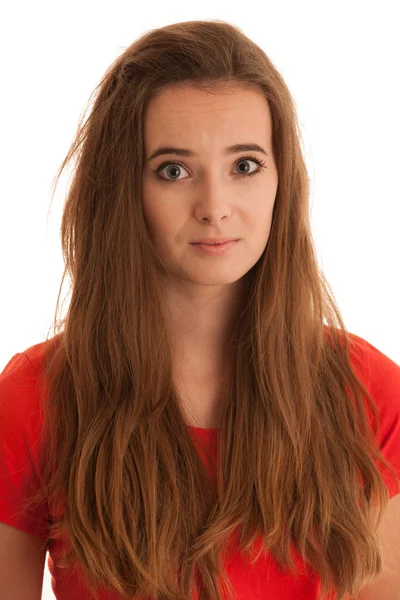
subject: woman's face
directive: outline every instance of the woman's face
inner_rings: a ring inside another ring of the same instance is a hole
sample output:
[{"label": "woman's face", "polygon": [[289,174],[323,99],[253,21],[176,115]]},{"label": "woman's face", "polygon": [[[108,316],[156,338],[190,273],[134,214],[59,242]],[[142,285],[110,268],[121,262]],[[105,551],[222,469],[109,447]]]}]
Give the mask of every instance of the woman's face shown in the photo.
[{"label": "woman's face", "polygon": [[[149,104],[144,123],[145,157],[142,185],[142,198],[145,220],[155,248],[176,280],[195,285],[225,285],[238,281],[257,263],[265,248],[269,237],[273,210],[278,184],[278,174],[271,147],[271,119],[268,103],[260,92],[234,86],[229,93],[210,94],[192,87],[169,87]],[[209,256],[190,243],[204,237],[233,237],[239,240],[225,254]],[[240,144],[258,144],[259,150],[228,151],[229,147]],[[151,158],[160,147],[169,147],[170,150]],[[254,159],[265,162],[264,168],[260,168]],[[172,149],[185,149],[185,153]],[[169,161],[169,166],[160,166]]]}]

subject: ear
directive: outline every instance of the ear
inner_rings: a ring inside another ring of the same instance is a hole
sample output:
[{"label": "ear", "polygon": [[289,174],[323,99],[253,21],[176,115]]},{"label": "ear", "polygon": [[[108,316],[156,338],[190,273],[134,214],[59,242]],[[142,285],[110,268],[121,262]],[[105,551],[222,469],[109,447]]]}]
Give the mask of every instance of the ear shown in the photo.
[{"label": "ear", "polygon": [[378,528],[379,541],[381,541],[383,550],[383,566],[384,572],[361,590],[357,596],[357,600],[400,600],[400,493],[390,499],[384,514]]}]

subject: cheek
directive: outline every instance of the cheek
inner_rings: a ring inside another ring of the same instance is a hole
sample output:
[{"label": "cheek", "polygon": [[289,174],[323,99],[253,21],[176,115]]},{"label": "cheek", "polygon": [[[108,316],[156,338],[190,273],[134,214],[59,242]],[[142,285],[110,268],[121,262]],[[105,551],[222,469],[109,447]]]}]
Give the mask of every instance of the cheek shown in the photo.
[{"label": "cheek", "polygon": [[158,192],[150,180],[148,174],[143,178],[142,187],[142,207],[144,218],[149,229],[153,230],[157,229],[157,223],[162,213],[162,200]]},{"label": "cheek", "polygon": [[149,230],[155,235],[165,238],[175,238],[187,220],[188,216],[186,208],[188,203],[176,196],[178,195],[162,189],[158,186],[148,183],[143,185],[142,190],[142,199],[143,215]]},{"label": "cheek", "polygon": [[158,228],[158,222],[160,218],[162,211],[162,205],[158,198],[157,194],[152,188],[152,186],[147,183],[142,186],[142,207],[144,219],[149,230],[156,232]]},{"label": "cheek", "polygon": [[144,221],[151,236],[152,238],[154,234],[154,220],[153,215],[152,208],[148,203],[144,202],[142,206],[143,212]]},{"label": "cheek", "polygon": [[248,215],[248,230],[252,232],[250,236],[250,241],[253,247],[257,252],[261,249],[264,249],[266,244],[268,241],[270,236],[272,221],[272,214],[271,210],[265,210],[265,207],[260,207],[260,210],[257,210]]},{"label": "cheek", "polygon": [[157,203],[153,202],[143,202],[143,213],[148,228],[153,238],[162,238],[170,237],[177,228],[177,218],[176,211],[174,211],[165,203],[158,201]]}]

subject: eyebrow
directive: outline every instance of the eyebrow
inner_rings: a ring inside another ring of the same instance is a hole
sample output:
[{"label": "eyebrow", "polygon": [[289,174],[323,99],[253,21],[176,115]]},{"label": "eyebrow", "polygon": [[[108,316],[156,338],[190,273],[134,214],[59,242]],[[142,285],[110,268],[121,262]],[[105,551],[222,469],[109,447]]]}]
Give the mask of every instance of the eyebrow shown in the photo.
[{"label": "eyebrow", "polygon": [[[267,156],[269,155],[262,147],[257,144],[253,143],[242,143],[229,146],[224,150],[224,154],[227,155],[238,153],[246,151],[254,151],[259,152]],[[158,156],[166,154],[173,154],[182,156],[187,157],[193,157],[197,154],[188,149],[170,147],[168,146],[164,146],[159,148],[148,157],[147,162]]]}]

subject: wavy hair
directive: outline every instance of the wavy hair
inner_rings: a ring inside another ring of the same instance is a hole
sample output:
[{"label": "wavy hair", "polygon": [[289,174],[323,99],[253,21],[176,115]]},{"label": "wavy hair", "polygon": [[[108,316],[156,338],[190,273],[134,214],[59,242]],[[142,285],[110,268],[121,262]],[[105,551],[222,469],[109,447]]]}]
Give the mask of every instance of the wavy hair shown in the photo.
[{"label": "wavy hair", "polygon": [[[349,351],[352,336],[346,329],[331,290],[317,262],[309,218],[309,184],[294,101],[284,80],[265,53],[237,27],[220,20],[182,22],[145,32],[115,60],[98,84],[87,118],[81,115],[76,136],[57,173],[57,182],[67,163],[76,158],[63,212],[61,234],[65,266],[53,322],[54,338],[47,348],[43,370],[43,430],[40,461],[45,484],[28,502],[28,507],[45,499],[54,503],[63,492],[66,509],[49,530],[54,540],[66,534],[70,545],[62,560],[67,564],[79,563],[94,597],[100,585],[130,598],[146,596],[161,600],[188,600],[200,575],[201,599],[219,600],[223,588],[232,599],[236,596],[221,561],[229,536],[239,530],[240,553],[254,561],[267,550],[283,569],[297,575],[289,546],[291,542],[321,578],[323,598],[335,591],[339,600],[357,591],[383,571],[383,555],[376,528],[390,496],[375,462],[379,460],[396,475],[378,448],[379,424],[376,404],[352,367]],[[141,202],[141,184],[144,159],[144,117],[149,103],[169,85],[193,86],[211,93],[228,92],[233,83],[262,91],[272,115],[272,143],[279,179],[269,240],[260,259],[248,273],[248,296],[227,348],[233,358],[234,373],[223,400],[215,487],[187,428],[172,376],[171,341],[164,321],[159,283],[161,270],[166,268],[154,249],[145,222]],[[57,319],[62,284],[67,273],[71,280],[71,299],[65,318]],[[375,418],[374,432],[370,428],[366,403]],[[259,553],[253,551],[257,537],[263,541]]]}]

